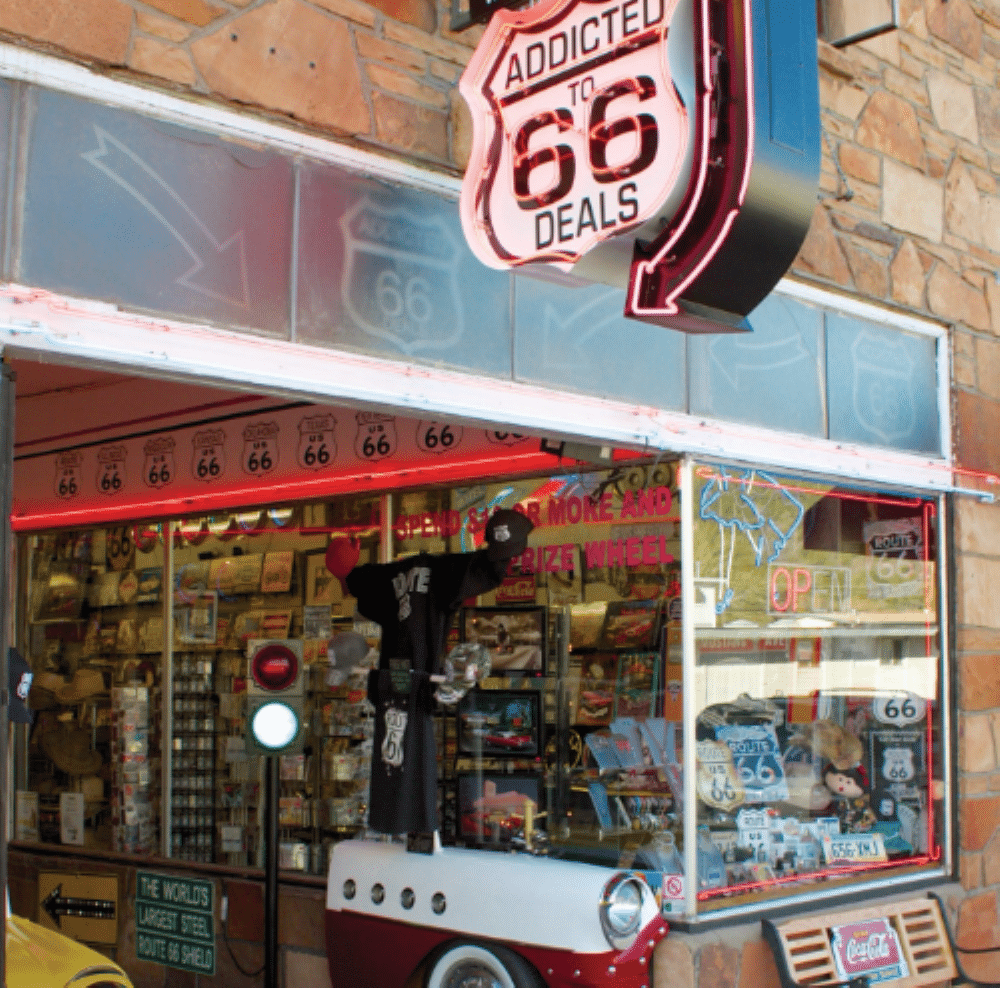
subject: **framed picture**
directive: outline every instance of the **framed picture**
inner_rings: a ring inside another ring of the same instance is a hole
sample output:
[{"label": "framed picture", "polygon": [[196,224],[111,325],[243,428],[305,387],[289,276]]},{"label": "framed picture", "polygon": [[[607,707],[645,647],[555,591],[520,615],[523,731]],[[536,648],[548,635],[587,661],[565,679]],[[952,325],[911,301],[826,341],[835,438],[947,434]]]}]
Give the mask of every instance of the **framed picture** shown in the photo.
[{"label": "framed picture", "polygon": [[325,552],[320,552],[306,555],[306,604],[312,606],[324,604],[328,605],[342,601],[343,596],[339,580],[326,568]]},{"label": "framed picture", "polygon": [[609,602],[599,644],[602,649],[648,649],[654,647],[659,626],[659,600],[627,600]]},{"label": "framed picture", "polygon": [[541,753],[540,729],[540,692],[532,690],[509,690],[475,689],[466,694],[458,704],[458,754],[493,758],[512,757],[535,757]]},{"label": "framed picture", "polygon": [[539,815],[542,811],[542,780],[538,775],[512,774],[459,773],[456,777],[457,793],[457,837],[478,843],[508,843],[523,833],[526,817],[530,812],[536,828]]},{"label": "framed picture", "polygon": [[465,608],[461,614],[461,633],[463,641],[481,644],[489,650],[492,660],[492,675],[544,675],[546,655],[546,609],[542,607],[521,608]]}]

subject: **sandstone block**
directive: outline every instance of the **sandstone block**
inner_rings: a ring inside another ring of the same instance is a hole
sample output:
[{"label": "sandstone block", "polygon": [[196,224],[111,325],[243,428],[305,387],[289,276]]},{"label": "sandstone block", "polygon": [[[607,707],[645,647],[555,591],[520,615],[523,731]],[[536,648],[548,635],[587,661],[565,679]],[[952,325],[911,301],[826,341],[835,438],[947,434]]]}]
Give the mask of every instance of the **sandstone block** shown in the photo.
[{"label": "sandstone block", "polygon": [[991,797],[960,799],[959,806],[961,845],[964,851],[981,851],[993,837],[1000,822],[1000,796],[989,796]]},{"label": "sandstone block", "polygon": [[363,58],[377,61],[416,73],[422,73],[427,65],[427,56],[422,53],[362,32],[356,32],[355,39],[359,55]]},{"label": "sandstone block", "polygon": [[856,139],[858,143],[879,153],[887,155],[915,168],[922,168],[924,164],[924,143],[914,107],[898,95],[884,91],[876,91],[870,98],[863,112],[857,128]]},{"label": "sandstone block", "polygon": [[[955,503],[955,535],[957,546],[962,553],[1000,557],[1000,504],[986,504],[971,498],[963,498]],[[991,636],[985,640],[978,641],[975,645],[962,643],[959,648],[978,651],[1000,651],[1000,638]],[[975,347],[984,342],[983,338],[975,338]],[[994,344],[994,349],[1000,350],[1000,344]],[[966,334],[959,334],[965,339],[970,339]]]},{"label": "sandstone block", "polygon": [[444,90],[425,85],[403,72],[375,63],[369,63],[366,67],[367,76],[371,84],[399,96],[443,110],[449,104],[449,96]]},{"label": "sandstone block", "polygon": [[960,558],[957,569],[958,617],[960,623],[995,628],[1000,626],[1000,610],[996,605],[995,587],[1000,584],[1000,561],[968,555]]},{"label": "sandstone block", "polygon": [[795,265],[808,272],[830,280],[842,285],[851,285],[851,274],[830,219],[828,211],[822,204],[818,204],[815,209],[809,232],[796,261]]},{"label": "sandstone block", "polygon": [[883,162],[883,194],[882,219],[889,226],[902,232],[915,234],[936,243],[941,241],[943,230],[943,188],[940,183],[929,178],[921,172],[901,165],[887,157]]},{"label": "sandstone block", "polygon": [[982,855],[978,854],[959,854],[959,879],[962,886],[966,891],[973,891],[983,886],[983,878]]},{"label": "sandstone block", "polygon": [[[993,473],[1000,473],[1000,448],[995,439],[1000,433],[1000,404],[958,388],[955,392],[956,422],[956,438],[955,451],[957,461],[963,468]],[[985,627],[1000,627],[1000,623],[978,620],[960,621],[960,623]],[[984,601],[978,606],[984,609],[987,605]],[[981,616],[978,608],[975,617]]]},{"label": "sandstone block", "polygon": [[928,304],[933,313],[949,321],[985,331],[990,328],[990,320],[983,290],[976,289],[945,264],[937,264],[928,281]]},{"label": "sandstone block", "polygon": [[945,188],[945,221],[948,231],[973,243],[980,243],[983,239],[982,215],[979,190],[968,168],[961,162],[956,159],[948,173]]},{"label": "sandstone block", "polygon": [[971,59],[978,60],[981,54],[982,34],[982,27],[979,19],[967,0],[930,0],[927,21],[928,28],[931,33],[967,56]]},{"label": "sandstone block", "polygon": [[447,114],[427,107],[421,107],[395,98],[385,93],[377,92],[372,96],[377,124],[377,134],[380,140],[389,146],[446,162],[448,155]]},{"label": "sandstone block", "polygon": [[1000,286],[995,277],[987,277],[985,284],[985,288],[988,306],[990,311],[992,332],[996,335],[1000,335]]},{"label": "sandstone block", "polygon": [[1000,91],[978,88],[973,92],[977,111],[977,126],[983,145],[994,154],[1000,153]]},{"label": "sandstone block", "polygon": [[704,945],[698,955],[698,973],[697,988],[736,988],[739,952],[734,948],[722,943]]},{"label": "sandstone block", "polygon": [[433,34],[437,27],[437,13],[436,4],[431,0],[369,0],[372,6],[379,10],[386,16],[394,20],[409,24],[428,34]]},{"label": "sandstone block", "polygon": [[888,264],[867,250],[849,241],[845,245],[845,252],[856,288],[866,297],[874,299],[882,299],[888,295],[889,287]]},{"label": "sandstone block", "polygon": [[907,239],[900,248],[891,263],[890,270],[892,285],[892,296],[895,301],[914,309],[921,309],[924,303],[925,273],[917,250],[912,240]]},{"label": "sandstone block", "polygon": [[322,8],[336,15],[369,28],[373,28],[377,20],[377,15],[374,9],[359,0],[310,0],[314,5]]},{"label": "sandstone block", "polygon": [[137,71],[192,87],[196,81],[196,74],[189,55],[185,49],[150,38],[136,37],[128,61],[129,67]]},{"label": "sandstone block", "polygon": [[744,945],[741,958],[738,988],[779,988],[780,981],[772,952],[769,946],[762,940],[751,940]]},{"label": "sandstone block", "polygon": [[841,166],[845,173],[852,177],[871,184],[878,184],[881,177],[881,158],[877,155],[859,148],[853,145],[844,143],[839,147],[839,158]]},{"label": "sandstone block", "polygon": [[76,0],[48,0],[44,3],[27,3],[22,0],[0,0],[0,31],[51,44],[74,54],[116,64],[124,63],[133,14],[132,8],[119,0],[93,0],[89,3],[81,3]]},{"label": "sandstone block", "polygon": [[206,26],[226,12],[226,8],[200,0],[146,0],[150,6],[182,21],[201,27]]},{"label": "sandstone block", "polygon": [[654,982],[657,988],[691,988],[695,983],[694,962],[690,947],[684,941],[669,935],[659,942],[654,950],[653,964]]},{"label": "sandstone block", "polygon": [[959,762],[962,771],[973,773],[991,772],[996,766],[996,757],[991,717],[987,714],[961,716],[959,727]]},{"label": "sandstone block", "polygon": [[456,89],[453,94],[451,102],[450,118],[451,140],[451,158],[457,168],[464,172],[468,165],[473,139],[473,127],[471,113],[464,99]]},{"label": "sandstone block", "polygon": [[983,238],[982,243],[988,249],[995,252],[1000,252],[1000,229],[995,225],[1000,222],[1000,197],[993,195],[983,195],[981,201]]},{"label": "sandstone block", "polygon": [[278,0],[265,6],[250,9],[224,26],[190,45],[194,59],[204,81],[221,96],[248,104],[265,107],[289,114],[311,124],[353,134],[370,134],[371,120],[347,26],[297,0]]},{"label": "sandstone block", "polygon": [[[978,386],[980,391],[989,398],[996,400],[1000,399],[1000,342],[994,339],[979,337],[976,341],[976,358],[978,370]],[[993,542],[989,551],[995,554],[1000,547],[1000,542]]]},{"label": "sandstone block", "polygon": [[974,144],[978,144],[979,136],[973,87],[937,70],[928,73],[927,82],[931,105],[937,125]]},{"label": "sandstone block", "polygon": [[137,31],[147,34],[156,36],[175,43],[186,40],[192,34],[192,27],[178,22],[170,18],[143,11],[137,11],[135,24]]}]

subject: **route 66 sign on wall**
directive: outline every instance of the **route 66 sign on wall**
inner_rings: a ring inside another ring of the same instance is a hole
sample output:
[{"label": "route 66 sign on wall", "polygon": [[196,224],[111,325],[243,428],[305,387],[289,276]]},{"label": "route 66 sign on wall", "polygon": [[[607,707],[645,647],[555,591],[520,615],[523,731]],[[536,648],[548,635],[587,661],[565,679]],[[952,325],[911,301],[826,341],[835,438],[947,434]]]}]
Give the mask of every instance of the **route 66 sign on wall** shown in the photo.
[{"label": "route 66 sign on wall", "polygon": [[321,470],[336,460],[337,450],[335,435],[336,418],[331,414],[315,416],[306,416],[299,422],[299,439],[297,451],[297,463],[305,469]]},{"label": "route 66 sign on wall", "polygon": [[544,0],[526,11],[497,10],[459,83],[473,115],[474,141],[461,195],[461,217],[470,248],[489,267],[549,264],[582,279],[627,287],[625,315],[693,332],[747,329],[744,319],[780,280],[802,245],[814,208],[820,156],[815,10],[800,0]]}]

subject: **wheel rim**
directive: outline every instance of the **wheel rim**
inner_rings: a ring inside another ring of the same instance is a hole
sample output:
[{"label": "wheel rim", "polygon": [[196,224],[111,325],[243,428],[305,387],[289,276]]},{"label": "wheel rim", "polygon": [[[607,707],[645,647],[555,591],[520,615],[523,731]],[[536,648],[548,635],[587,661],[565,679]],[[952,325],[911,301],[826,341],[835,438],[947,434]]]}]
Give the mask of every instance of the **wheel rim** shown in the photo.
[{"label": "wheel rim", "polygon": [[469,960],[463,960],[451,967],[446,973],[442,983],[442,988],[504,988],[494,971],[480,963]]}]

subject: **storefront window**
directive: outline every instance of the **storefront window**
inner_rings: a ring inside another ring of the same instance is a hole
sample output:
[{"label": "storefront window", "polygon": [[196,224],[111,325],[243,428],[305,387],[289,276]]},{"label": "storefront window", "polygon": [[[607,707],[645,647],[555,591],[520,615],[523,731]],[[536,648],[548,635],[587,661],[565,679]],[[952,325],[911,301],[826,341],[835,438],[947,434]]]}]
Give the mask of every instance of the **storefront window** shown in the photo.
[{"label": "storefront window", "polygon": [[708,465],[695,468],[693,615],[696,648],[698,897],[708,906],[731,905],[776,895],[809,881],[834,887],[867,872],[918,868],[941,857],[943,806],[937,501],[932,499],[861,491],[754,470]]},{"label": "storefront window", "polygon": [[[440,838],[446,844],[537,854],[641,871],[660,894],[665,914],[689,913],[692,893],[701,912],[765,901],[822,882],[825,889],[885,872],[911,875],[939,860],[944,842],[944,727],[939,645],[938,504],[934,499],[857,490],[755,470],[707,464],[693,466],[690,503],[682,499],[684,466],[663,459],[599,470],[221,513],[213,516],[23,536],[24,593],[21,643],[33,666],[36,724],[24,734],[17,797],[17,838],[242,867],[262,866],[263,760],[246,722],[255,702],[249,664],[262,642],[290,642],[305,664],[301,732],[295,748],[280,755],[279,866],[322,876],[332,843],[367,832],[374,729],[366,674],[380,663],[381,632],[330,572],[328,553],[356,541],[360,564],[454,554],[457,566],[483,544],[486,522],[497,507],[515,507],[534,523],[526,546],[491,590],[456,602],[437,667],[436,778]],[[685,510],[693,519],[691,544],[681,547]]]}]

